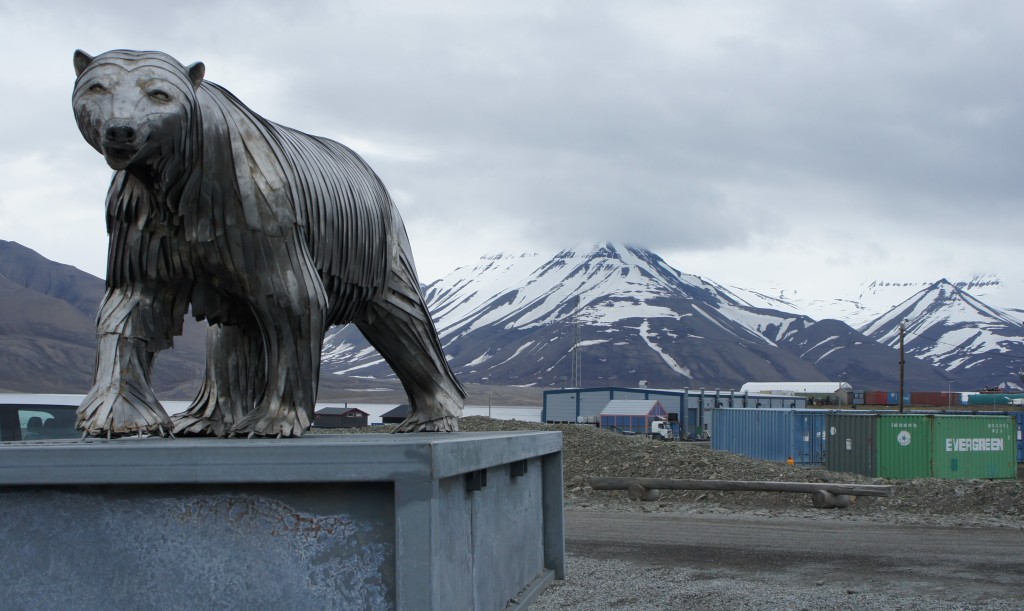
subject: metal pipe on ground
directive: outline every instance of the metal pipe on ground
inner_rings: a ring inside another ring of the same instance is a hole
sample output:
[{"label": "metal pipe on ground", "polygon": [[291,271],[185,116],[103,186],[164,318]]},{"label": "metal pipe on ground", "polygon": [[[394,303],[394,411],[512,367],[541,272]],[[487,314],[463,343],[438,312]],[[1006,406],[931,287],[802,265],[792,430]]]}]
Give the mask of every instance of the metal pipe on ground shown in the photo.
[{"label": "metal pipe on ground", "polygon": [[590,477],[588,483],[594,490],[627,490],[631,500],[658,500],[661,490],[755,491],[801,493],[811,494],[813,506],[820,508],[847,508],[852,501],[852,496],[864,496],[893,497],[895,486],[885,485],[797,482],[740,481],[730,480],[690,480],[647,478],[605,477]]}]

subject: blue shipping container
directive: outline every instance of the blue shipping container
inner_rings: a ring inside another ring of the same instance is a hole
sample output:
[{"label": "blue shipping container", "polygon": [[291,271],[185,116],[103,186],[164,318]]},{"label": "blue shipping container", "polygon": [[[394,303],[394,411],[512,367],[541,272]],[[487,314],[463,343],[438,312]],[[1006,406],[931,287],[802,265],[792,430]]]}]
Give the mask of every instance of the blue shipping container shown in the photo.
[{"label": "blue shipping container", "polygon": [[[887,405],[899,405],[900,401],[900,394],[897,392],[888,392],[887,397]],[[910,405],[910,392],[905,392],[903,396],[903,405]]]},{"label": "blue shipping container", "polygon": [[800,409],[751,409],[721,408],[713,410],[712,449],[725,451],[767,461],[785,462],[791,457],[796,464],[824,465],[826,449],[826,421],[828,410]]}]

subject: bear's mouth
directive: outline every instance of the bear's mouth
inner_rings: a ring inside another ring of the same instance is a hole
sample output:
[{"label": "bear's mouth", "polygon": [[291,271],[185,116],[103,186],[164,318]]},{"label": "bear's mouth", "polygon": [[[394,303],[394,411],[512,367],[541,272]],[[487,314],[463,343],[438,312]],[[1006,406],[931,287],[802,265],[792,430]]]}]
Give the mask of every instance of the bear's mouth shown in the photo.
[{"label": "bear's mouth", "polygon": [[137,153],[137,149],[133,147],[110,145],[106,145],[103,149],[104,158],[110,167],[115,170],[123,170],[128,166]]}]

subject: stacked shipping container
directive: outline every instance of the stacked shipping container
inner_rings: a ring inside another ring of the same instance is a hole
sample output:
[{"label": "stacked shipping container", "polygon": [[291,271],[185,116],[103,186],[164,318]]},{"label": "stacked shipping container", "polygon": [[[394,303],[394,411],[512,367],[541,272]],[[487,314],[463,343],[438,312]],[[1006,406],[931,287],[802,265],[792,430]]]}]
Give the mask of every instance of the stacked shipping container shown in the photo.
[{"label": "stacked shipping container", "polygon": [[850,472],[892,479],[910,479],[924,477],[951,479],[985,478],[989,479],[1016,478],[1017,438],[1018,424],[1011,416],[891,414],[862,414],[833,412],[828,415],[828,450],[825,465],[829,470]]},{"label": "stacked shipping container", "polygon": [[[937,392],[917,392],[903,393],[903,404],[909,406],[944,408],[960,407],[962,403],[961,393]],[[862,404],[870,406],[890,406],[899,405],[900,396],[898,392],[884,391],[865,391],[855,394],[854,405]],[[858,401],[858,394],[863,397],[863,402]]]}]

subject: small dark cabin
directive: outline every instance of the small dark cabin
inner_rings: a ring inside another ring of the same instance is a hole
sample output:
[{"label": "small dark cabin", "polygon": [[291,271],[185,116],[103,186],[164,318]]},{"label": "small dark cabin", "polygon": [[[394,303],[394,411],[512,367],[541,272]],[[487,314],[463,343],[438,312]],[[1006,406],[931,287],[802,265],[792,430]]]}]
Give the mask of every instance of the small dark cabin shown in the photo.
[{"label": "small dark cabin", "polygon": [[368,418],[369,414],[357,408],[341,407],[326,407],[316,411],[314,419],[313,426],[317,428],[351,428],[364,427],[368,426]]},{"label": "small dark cabin", "polygon": [[382,415],[382,424],[399,424],[405,420],[409,412],[409,404],[401,404]]}]

